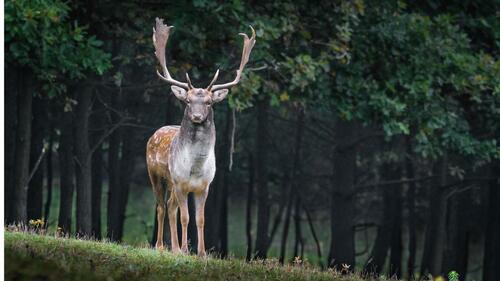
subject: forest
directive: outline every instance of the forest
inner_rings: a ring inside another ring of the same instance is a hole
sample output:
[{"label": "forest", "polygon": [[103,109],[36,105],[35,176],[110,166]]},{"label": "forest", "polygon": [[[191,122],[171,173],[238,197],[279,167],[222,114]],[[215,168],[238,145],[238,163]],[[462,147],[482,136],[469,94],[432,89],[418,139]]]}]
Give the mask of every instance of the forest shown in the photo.
[{"label": "forest", "polygon": [[[455,273],[462,280],[494,281],[500,260],[500,19],[498,2],[490,0],[367,1],[363,0],[307,1],[209,0],[176,1],[50,0],[5,0],[4,126],[5,226],[24,225],[72,237],[84,237],[126,244],[154,246],[158,224],[154,197],[146,165],[146,144],[158,127],[181,124],[185,106],[155,72],[160,69],[152,39],[157,16],[173,27],[166,50],[167,63],[172,76],[184,83],[187,72],[194,83],[207,86],[218,68],[220,84],[232,80],[240,62],[243,40],[238,34],[256,31],[256,42],[239,84],[230,89],[226,100],[214,106],[216,133],[216,172],[205,207],[205,244],[209,253],[218,258],[236,257],[245,260],[275,259],[282,264],[306,264],[375,276],[383,275],[412,281]],[[194,219],[189,222],[188,237],[192,252],[196,250],[196,227]],[[189,213],[194,218],[194,197],[189,197]],[[163,239],[170,246],[168,226]]]}]

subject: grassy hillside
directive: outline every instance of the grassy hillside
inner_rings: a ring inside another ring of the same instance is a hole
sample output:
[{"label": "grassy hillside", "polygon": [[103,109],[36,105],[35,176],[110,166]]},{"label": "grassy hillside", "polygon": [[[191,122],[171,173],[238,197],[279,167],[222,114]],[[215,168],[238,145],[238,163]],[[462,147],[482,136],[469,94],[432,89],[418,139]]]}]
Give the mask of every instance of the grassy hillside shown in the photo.
[{"label": "grassy hillside", "polygon": [[53,237],[45,235],[5,231],[5,259],[6,280],[104,280],[108,281],[117,280],[202,280],[206,281],[213,280],[340,280],[351,281],[362,280],[358,275],[343,276],[333,271],[320,271],[316,269],[302,266],[280,266],[274,262],[257,262],[247,263],[239,259],[225,260],[210,258],[205,259],[184,255],[175,255],[167,251],[160,252],[152,249],[118,245],[111,243]]}]

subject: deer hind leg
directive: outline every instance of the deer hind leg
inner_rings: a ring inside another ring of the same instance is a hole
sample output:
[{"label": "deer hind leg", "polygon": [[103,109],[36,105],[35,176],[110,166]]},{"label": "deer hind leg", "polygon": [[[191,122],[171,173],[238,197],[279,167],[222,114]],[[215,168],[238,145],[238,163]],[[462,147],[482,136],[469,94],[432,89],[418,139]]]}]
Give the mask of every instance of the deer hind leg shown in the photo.
[{"label": "deer hind leg", "polygon": [[156,200],[158,230],[156,238],[157,238],[156,244],[155,248],[160,250],[164,249],[163,240],[164,227],[165,209],[165,194],[164,189],[161,182],[161,178],[154,175],[150,175],[150,179],[152,184]]},{"label": "deer hind leg", "polygon": [[168,210],[169,222],[171,237],[171,248],[174,253],[179,253],[180,251],[178,239],[177,226],[177,215],[178,205],[175,194],[172,190],[170,193],[169,199],[167,203]]},{"label": "deer hind leg", "polygon": [[195,194],[196,217],[196,221],[198,240],[198,246],[197,250],[198,256],[202,256],[200,257],[206,256],[205,248],[204,235],[204,224],[205,220],[204,215],[205,203],[207,198],[208,192],[208,188],[202,192]]},{"label": "deer hind leg", "polygon": [[187,229],[189,221],[188,202],[188,196],[182,191],[178,189],[175,192],[176,199],[179,207],[180,209],[180,216],[182,228],[182,244],[181,248],[182,252],[187,253],[188,253],[187,233]]}]

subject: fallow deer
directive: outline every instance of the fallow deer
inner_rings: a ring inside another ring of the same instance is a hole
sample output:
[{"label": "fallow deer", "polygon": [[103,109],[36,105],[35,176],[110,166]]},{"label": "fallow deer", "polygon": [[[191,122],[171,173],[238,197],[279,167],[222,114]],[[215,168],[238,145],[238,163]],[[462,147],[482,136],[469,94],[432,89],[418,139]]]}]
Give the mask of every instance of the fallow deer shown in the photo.
[{"label": "fallow deer", "polygon": [[[193,192],[196,206],[196,221],[198,240],[197,253],[201,256],[205,256],[204,233],[204,209],[210,185],[214,177],[216,169],[214,148],[216,135],[215,131],[213,105],[221,101],[227,96],[229,88],[239,83],[243,69],[247,63],[252,49],[256,41],[254,29],[250,26],[252,33],[251,39],[245,33],[240,33],[244,38],[244,43],[241,61],[234,80],[224,84],[214,84],[218,77],[219,69],[215,74],[210,84],[205,88],[197,88],[193,86],[186,72],[186,82],[181,82],[172,78],[166,66],[165,49],[172,26],[163,24],[163,19],[156,18],[156,28],[153,28],[153,41],[155,48],[155,54],[162,68],[163,74],[157,71],[158,76],[163,80],[172,85],[171,89],[175,96],[186,104],[182,121],[180,126],[165,126],[157,130],[148,141],[146,155],[148,171],[156,200],[158,227],[156,249],[164,249],[163,240],[165,209],[167,206],[171,237],[171,248],[173,252],[188,252],[187,235],[187,228],[189,220],[188,207],[188,193]],[[180,207],[180,216],[182,228],[182,247],[179,248],[177,229],[177,211]],[[166,191],[163,187],[162,182],[166,182],[169,195],[168,201],[166,204]]]}]

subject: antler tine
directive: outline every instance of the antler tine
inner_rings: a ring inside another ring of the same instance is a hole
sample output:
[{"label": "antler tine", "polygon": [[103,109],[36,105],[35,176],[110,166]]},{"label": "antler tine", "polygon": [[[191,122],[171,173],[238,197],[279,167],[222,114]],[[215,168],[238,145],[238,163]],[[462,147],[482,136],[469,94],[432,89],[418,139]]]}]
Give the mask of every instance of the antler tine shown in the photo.
[{"label": "antler tine", "polygon": [[189,77],[189,75],[186,71],[186,77],[188,84],[189,89],[193,89],[194,88]]},{"label": "antler tine", "polygon": [[207,88],[205,89],[208,91],[210,91],[213,85],[216,81],[218,77],[219,73],[219,69],[218,68],[211,82]]},{"label": "antler tine", "polygon": [[189,89],[189,85],[186,83],[178,81],[172,78],[167,68],[166,63],[165,50],[169,35],[170,29],[174,27],[163,23],[163,19],[156,18],[156,28],[153,28],[153,43],[155,47],[155,54],[159,61],[163,71],[163,76],[157,69],[157,75],[163,80],[171,84],[187,89]]},{"label": "antler tine", "polygon": [[228,83],[222,84],[213,85],[211,88],[212,91],[218,90],[220,89],[229,88],[239,83],[239,81],[241,77],[242,72],[244,68],[248,62],[252,49],[254,46],[256,41],[255,36],[256,38],[256,33],[253,27],[251,25],[250,27],[252,31],[252,35],[250,39],[245,33],[239,33],[240,36],[241,34],[244,38],[244,44],[243,49],[242,56],[239,68],[236,72],[236,77],[233,81]]}]

